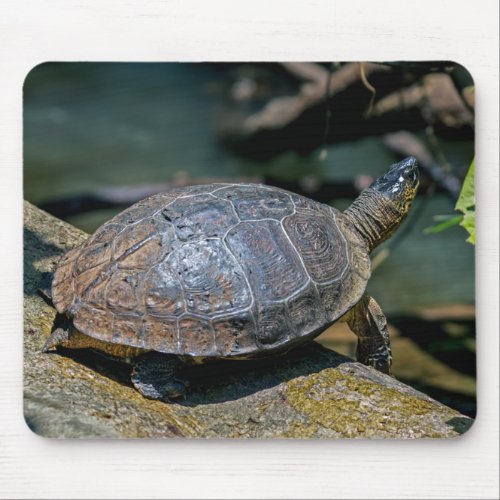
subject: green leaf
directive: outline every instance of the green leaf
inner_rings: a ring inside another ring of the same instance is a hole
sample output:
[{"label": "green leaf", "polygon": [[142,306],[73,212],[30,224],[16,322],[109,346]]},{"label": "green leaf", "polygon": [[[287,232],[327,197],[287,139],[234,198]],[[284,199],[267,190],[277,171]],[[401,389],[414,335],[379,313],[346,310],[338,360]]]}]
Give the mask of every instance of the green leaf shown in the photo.
[{"label": "green leaf", "polygon": [[475,236],[475,211],[468,211],[463,217],[463,219],[461,223],[460,221],[460,225],[466,229],[469,233],[469,237],[467,241],[475,245],[476,241]]},{"label": "green leaf", "polygon": [[472,161],[466,176],[458,199],[455,208],[456,210],[460,211],[464,214],[463,219],[459,224],[466,229],[469,234],[468,242],[475,244],[475,170],[474,161]]},{"label": "green leaf", "polygon": [[459,197],[456,204],[455,209],[465,214],[471,207],[475,207],[475,171],[474,161],[472,161],[465,178],[462,187]]},{"label": "green leaf", "polygon": [[[462,222],[463,218],[463,215],[458,215],[456,216],[447,216],[444,221],[434,226],[430,226],[424,229],[424,234],[433,234],[441,232],[449,228]],[[435,219],[441,219],[445,216],[436,216]]]}]

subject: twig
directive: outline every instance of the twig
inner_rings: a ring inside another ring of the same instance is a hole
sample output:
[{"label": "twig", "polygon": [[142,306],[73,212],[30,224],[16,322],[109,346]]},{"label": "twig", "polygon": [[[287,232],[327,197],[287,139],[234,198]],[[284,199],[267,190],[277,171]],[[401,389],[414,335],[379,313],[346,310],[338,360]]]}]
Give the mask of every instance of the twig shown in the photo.
[{"label": "twig", "polygon": [[360,72],[361,80],[364,85],[372,94],[366,113],[366,117],[368,118],[371,116],[373,109],[374,102],[376,95],[376,91],[375,87],[372,86],[367,79],[367,77],[365,71],[365,63],[361,62],[359,63],[360,67]]},{"label": "twig", "polygon": [[320,161],[324,161],[327,156],[327,150],[328,138],[331,116],[332,115],[330,107],[330,88],[333,71],[334,62],[330,66],[330,68],[326,88],[325,102],[326,106],[325,111],[325,125],[323,143],[323,147],[320,153],[319,157]]}]

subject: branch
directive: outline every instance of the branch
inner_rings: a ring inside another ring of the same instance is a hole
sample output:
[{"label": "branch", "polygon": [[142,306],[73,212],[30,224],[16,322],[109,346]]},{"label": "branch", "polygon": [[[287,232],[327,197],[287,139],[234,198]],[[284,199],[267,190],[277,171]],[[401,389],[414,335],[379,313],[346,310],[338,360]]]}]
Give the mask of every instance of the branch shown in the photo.
[{"label": "branch", "polygon": [[[377,135],[403,129],[418,129],[431,125],[439,126],[441,130],[471,136],[474,128],[473,97],[473,86],[458,90],[449,74],[439,73],[422,74],[422,67],[404,69],[390,64],[362,63],[347,63],[330,72],[320,65],[311,63],[284,63],[280,65],[301,84],[294,95],[279,95],[270,99],[257,111],[249,112],[253,107],[250,102],[238,103],[228,100],[224,113],[219,114],[218,135],[223,143],[246,156],[266,158],[287,150],[309,153],[323,143],[336,143],[348,140],[354,140],[369,135]],[[329,122],[325,128],[325,116]]]},{"label": "branch", "polygon": [[332,98],[336,95],[355,83],[361,81],[373,72],[382,71],[388,71],[387,67],[372,63],[363,63],[363,72],[359,63],[349,63],[336,70],[329,79],[329,72],[317,65],[310,63],[283,63],[284,67],[293,74],[307,80],[301,87],[298,93],[294,96],[288,96],[278,97],[269,101],[263,110],[252,115],[243,121],[239,133],[245,135],[255,134],[262,130],[270,130],[284,127],[299,118],[309,109],[325,101],[326,97]]},{"label": "branch", "polygon": [[468,106],[473,106],[473,92],[469,87],[460,94],[449,75],[441,73],[442,74],[430,74],[423,77],[421,81],[413,85],[406,87],[379,100],[374,107],[373,116],[380,116],[390,113],[407,112],[413,108],[420,109],[429,123],[438,123],[450,129],[455,129],[474,126],[474,114]]}]

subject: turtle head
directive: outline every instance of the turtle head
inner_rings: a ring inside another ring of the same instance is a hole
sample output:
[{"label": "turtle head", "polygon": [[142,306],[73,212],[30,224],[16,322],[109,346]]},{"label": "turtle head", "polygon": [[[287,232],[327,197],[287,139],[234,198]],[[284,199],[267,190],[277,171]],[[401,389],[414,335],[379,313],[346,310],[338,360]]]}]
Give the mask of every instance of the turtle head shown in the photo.
[{"label": "turtle head", "polygon": [[350,228],[359,234],[365,242],[369,251],[390,237],[407,216],[413,200],[416,194],[419,182],[417,160],[413,157],[409,157],[398,163],[393,164],[387,172],[371,184],[369,188],[365,189],[344,214]]},{"label": "turtle head", "polygon": [[387,173],[383,175],[373,182],[369,189],[375,190],[389,200],[400,213],[406,215],[416,194],[419,182],[417,162],[413,155],[402,161],[392,165]]}]

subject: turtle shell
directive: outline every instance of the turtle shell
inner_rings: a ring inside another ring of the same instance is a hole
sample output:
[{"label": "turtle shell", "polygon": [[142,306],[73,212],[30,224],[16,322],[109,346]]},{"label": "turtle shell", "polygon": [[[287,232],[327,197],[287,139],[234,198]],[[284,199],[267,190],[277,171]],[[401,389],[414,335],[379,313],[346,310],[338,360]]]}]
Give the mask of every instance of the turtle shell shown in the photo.
[{"label": "turtle shell", "polygon": [[340,211],[281,189],[251,184],[213,184],[179,189],[150,197],[130,207],[103,225],[80,247],[65,254],[58,265],[52,285],[53,301],[57,311],[69,313],[77,330],[100,340],[172,354],[209,357],[247,357],[271,350],[285,348],[318,334],[352,307],[363,294],[371,270],[365,246],[345,229]]}]

